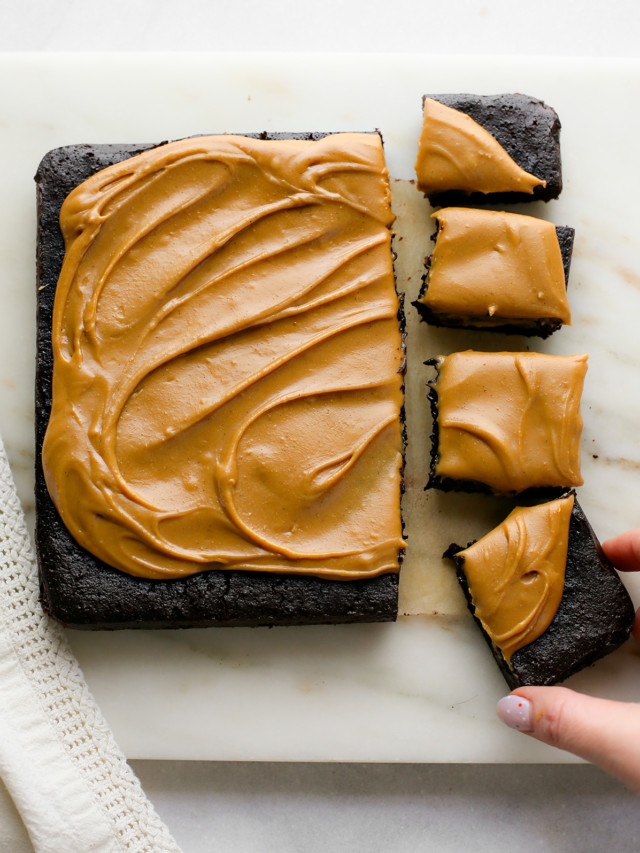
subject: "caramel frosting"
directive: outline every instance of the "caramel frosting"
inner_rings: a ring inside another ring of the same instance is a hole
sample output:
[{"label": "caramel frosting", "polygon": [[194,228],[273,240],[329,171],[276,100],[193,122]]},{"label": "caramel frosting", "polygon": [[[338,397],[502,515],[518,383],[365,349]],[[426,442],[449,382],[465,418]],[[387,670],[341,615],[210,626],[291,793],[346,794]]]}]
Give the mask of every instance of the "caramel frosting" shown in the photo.
[{"label": "caramel frosting", "polygon": [[439,229],[429,268],[426,291],[421,301],[437,314],[450,314],[483,318],[487,326],[505,318],[522,319],[555,318],[570,325],[571,317],[567,298],[563,262],[555,227],[552,223],[538,218],[513,213],[457,208],[445,208],[431,215],[438,220]]},{"label": "caramel frosting", "polygon": [[60,219],[66,251],[55,299],[52,336],[54,359],[53,404],[42,453],[47,486],[66,526],[81,545],[107,563],[133,575],[167,579],[220,568],[305,574],[345,580],[397,571],[403,542],[400,516],[402,371],[404,359],[390,247],[390,193],[381,142],[377,135],[345,133],[314,141],[253,139],[239,136],[201,137],[161,146],[101,171],[76,188],[64,202]]},{"label": "caramel frosting", "polygon": [[502,524],[470,547],[457,554],[464,560],[463,566],[478,621],[508,662],[517,650],[531,643],[543,634],[551,623],[559,607],[563,593],[569,536],[569,528],[574,501],[573,494],[551,502],[528,508],[517,507]]},{"label": "caramel frosting", "polygon": [[467,351],[440,358],[435,386],[438,400],[438,448],[435,473],[438,477],[480,482],[490,486],[495,493],[515,494],[529,488],[578,486],[583,482],[580,473],[580,440],[582,428],[580,402],[584,378],[587,368],[587,355],[557,356],[537,353],[513,352],[486,353]]},{"label": "caramel frosting", "polygon": [[536,186],[546,186],[546,182],[522,169],[491,134],[466,114],[430,98],[425,98],[422,127],[415,170],[418,178],[418,188],[428,195],[454,190],[484,193],[515,192],[532,194]]}]

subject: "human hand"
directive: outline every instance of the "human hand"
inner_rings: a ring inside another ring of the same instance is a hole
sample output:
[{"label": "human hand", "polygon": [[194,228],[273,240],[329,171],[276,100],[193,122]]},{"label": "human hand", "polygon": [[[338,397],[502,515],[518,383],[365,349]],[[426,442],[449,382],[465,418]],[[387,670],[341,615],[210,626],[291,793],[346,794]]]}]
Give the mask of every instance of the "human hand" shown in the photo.
[{"label": "human hand", "polygon": [[[590,697],[563,687],[522,687],[498,701],[498,715],[507,725],[550,745],[569,751],[600,767],[621,780],[640,794],[640,704],[619,702]],[[640,571],[640,528],[620,535],[603,543],[603,551],[619,571]],[[640,610],[638,610],[633,628],[634,635],[640,642]]]}]

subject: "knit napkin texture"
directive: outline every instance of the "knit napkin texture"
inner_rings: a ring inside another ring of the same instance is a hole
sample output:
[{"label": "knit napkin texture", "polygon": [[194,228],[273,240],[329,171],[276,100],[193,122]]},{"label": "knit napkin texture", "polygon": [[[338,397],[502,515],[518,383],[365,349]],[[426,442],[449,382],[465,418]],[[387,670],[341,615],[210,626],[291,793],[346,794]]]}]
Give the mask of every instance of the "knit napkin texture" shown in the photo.
[{"label": "knit napkin texture", "polygon": [[61,627],[41,611],[36,560],[2,440],[0,438],[0,775],[12,796],[37,853],[117,853],[181,853],[177,844],[145,795],[90,692]]}]

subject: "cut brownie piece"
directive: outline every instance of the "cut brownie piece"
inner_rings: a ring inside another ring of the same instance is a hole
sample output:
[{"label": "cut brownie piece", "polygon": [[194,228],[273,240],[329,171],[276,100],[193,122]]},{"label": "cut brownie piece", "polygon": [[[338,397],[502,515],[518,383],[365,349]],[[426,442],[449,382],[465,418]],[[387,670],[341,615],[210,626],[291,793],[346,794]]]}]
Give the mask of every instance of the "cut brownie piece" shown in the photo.
[{"label": "cut brownie piece", "polygon": [[559,137],[561,125],[556,112],[539,100],[522,94],[505,94],[490,96],[467,94],[424,95],[423,102],[424,117],[416,167],[419,188],[423,190],[433,206],[489,202],[507,202],[557,199],[562,187]]},{"label": "cut brownie piece", "polygon": [[445,208],[433,214],[438,223],[433,254],[426,261],[427,268],[419,298],[414,303],[422,318],[433,325],[479,329],[546,337],[563,324],[570,324],[571,317],[566,292],[574,235],[573,228],[558,226],[538,218],[511,213],[463,208]]},{"label": "cut brownie piece", "polygon": [[629,636],[635,614],[631,599],[613,567],[606,557],[572,491],[550,503],[514,510],[501,525],[465,549],[453,543],[443,555],[454,561],[458,578],[466,597],[469,608],[489,645],[510,689],[527,685],[550,685],[561,681],[619,647]]},{"label": "cut brownie piece", "polygon": [[587,361],[587,355],[557,356],[537,353],[515,352],[488,353],[467,351],[440,357],[429,362],[438,369],[436,378],[430,381],[429,398],[434,419],[429,486],[445,490],[484,491],[507,495],[513,495],[532,490],[564,489],[583,484],[580,472],[580,440],[582,428],[580,402]]},{"label": "cut brownie piece", "polygon": [[[181,145],[68,146],[49,153],[38,168],[38,347],[36,400],[36,535],[43,609],[67,625],[82,628],[181,627],[216,625],[274,625],[393,620],[397,613],[397,573],[402,552],[400,509],[402,368],[404,357],[391,261],[389,191],[379,135],[353,134],[339,140],[322,133],[219,137],[220,143],[193,140]],[[65,510],[80,519],[80,545],[64,525],[45,484],[41,452],[52,407],[52,328],[65,368],[79,368],[75,404],[63,397],[58,404],[62,420],[50,436],[49,463],[59,463],[64,475],[51,486]],[[259,198],[255,176],[262,153],[278,172],[262,183],[268,198]],[[140,497],[140,513],[155,518],[147,530],[124,504],[133,494]],[[365,519],[366,541],[359,558],[346,541]],[[105,372],[115,365],[118,376],[97,408],[87,396],[105,394]],[[310,446],[295,431],[311,422],[320,433]],[[168,561],[152,566],[149,543],[156,539]],[[216,417],[223,409],[238,426],[232,434],[225,433]],[[341,529],[331,535],[331,490],[343,502],[333,518]],[[215,522],[222,517],[222,554],[216,562]],[[113,554],[105,561],[85,548],[96,529],[99,554]],[[237,178],[243,166],[253,173],[245,195]],[[190,429],[196,438],[181,463],[181,443]],[[84,438],[73,433],[85,410],[90,418]],[[288,291],[275,293],[269,306],[267,285],[276,280]],[[63,262],[65,248],[58,221],[65,202],[62,220],[71,257]],[[98,282],[94,298],[77,298],[91,280]],[[295,258],[288,274],[275,269],[282,257]],[[179,275],[167,259],[176,249],[181,256]],[[183,536],[178,522],[191,513],[193,525]],[[227,230],[211,227],[216,216],[226,217]],[[191,179],[204,169],[210,173],[202,186]],[[214,448],[228,439],[228,447],[215,460]],[[197,558],[180,572],[183,553]],[[157,465],[146,475],[144,466],[155,453]],[[217,157],[217,147],[232,152],[231,160]],[[210,489],[204,503],[196,500],[202,489]],[[129,360],[112,358],[118,346]],[[260,500],[252,507],[246,503],[256,491]],[[119,565],[118,549],[132,565]],[[334,148],[336,156],[328,161],[321,154]],[[190,344],[172,329],[187,330]],[[134,288],[147,280],[149,294]],[[250,387],[261,389],[252,405]],[[155,151],[163,167],[154,172]],[[91,453],[111,441],[103,455]],[[96,176],[68,199],[76,186]],[[62,422],[71,411],[77,423]],[[213,259],[206,240],[219,252]],[[111,487],[122,480],[122,494]],[[277,151],[272,139],[285,141]]]}]

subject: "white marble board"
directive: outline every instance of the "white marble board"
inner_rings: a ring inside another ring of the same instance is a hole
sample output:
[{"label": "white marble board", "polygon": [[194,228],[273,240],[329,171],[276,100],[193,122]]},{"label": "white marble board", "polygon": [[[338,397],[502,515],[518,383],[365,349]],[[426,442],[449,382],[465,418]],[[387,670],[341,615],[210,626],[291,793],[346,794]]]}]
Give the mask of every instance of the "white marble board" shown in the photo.
[{"label": "white marble board", "polygon": [[[398,280],[410,300],[418,293],[421,259],[428,249],[429,207],[411,184],[422,93],[522,91],[545,99],[561,115],[565,188],[560,200],[528,207],[530,212],[577,229],[570,288],[574,325],[533,348],[556,353],[589,352],[590,364],[583,401],[583,486],[579,497],[601,539],[639,523],[640,463],[639,335],[640,299],[640,175],[638,168],[640,65],[637,61],[353,55],[11,54],[0,57],[0,170],[3,194],[0,209],[0,426],[26,510],[32,515],[35,197],[32,179],[41,156],[51,147],[77,142],[142,142],[224,131],[380,129],[384,136],[398,222]],[[444,762],[546,762],[572,759],[501,727],[493,709],[506,688],[440,554],[449,541],[477,536],[506,513],[507,504],[487,498],[423,493],[428,426],[424,397],[425,357],[462,348],[518,348],[527,342],[478,334],[429,330],[409,307],[409,371],[407,379],[409,544],[401,595],[403,612],[420,612],[388,625],[106,633],[68,632],[89,683],[127,756],[138,758],[253,760]],[[573,687],[606,696],[640,700],[640,655],[632,643],[570,681]],[[640,583],[629,581],[636,604],[640,603]]]}]

